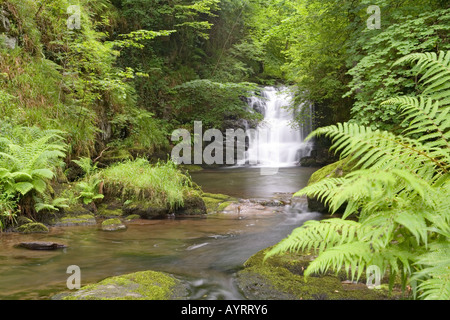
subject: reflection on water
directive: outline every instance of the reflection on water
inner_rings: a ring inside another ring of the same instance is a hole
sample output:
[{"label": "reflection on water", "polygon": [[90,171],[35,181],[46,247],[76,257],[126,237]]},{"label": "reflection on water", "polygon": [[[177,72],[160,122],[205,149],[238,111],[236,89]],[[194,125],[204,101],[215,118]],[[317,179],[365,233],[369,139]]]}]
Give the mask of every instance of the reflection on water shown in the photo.
[{"label": "reflection on water", "polygon": [[270,198],[276,193],[294,193],[303,187],[307,185],[309,179],[317,168],[290,167],[291,168],[279,168],[274,175],[261,175],[261,168],[253,167],[240,167],[242,168],[230,167],[232,168],[213,170],[206,170],[192,173],[191,175],[194,181],[201,185],[205,192],[216,193],[222,193],[241,198]]},{"label": "reflection on water", "polygon": [[[49,234],[20,235],[16,234],[0,234],[0,299],[46,299],[55,293],[66,289],[66,281],[69,276],[66,272],[68,265],[78,265],[81,269],[82,286],[108,277],[133,272],[147,270],[163,271],[174,274],[189,281],[192,299],[239,299],[243,298],[235,286],[232,276],[252,254],[281,240],[295,228],[307,220],[320,218],[319,214],[306,212],[306,210],[287,206],[283,211],[269,215],[250,215],[239,219],[234,215],[216,215],[201,219],[139,220],[129,224],[127,231],[113,232],[102,232],[98,226],[82,227],[52,228]],[[32,251],[15,247],[18,242],[33,241],[52,241],[66,244],[68,248],[56,251]],[[270,192],[266,188],[265,197]],[[254,191],[246,191],[254,196]],[[255,186],[258,191],[261,186]],[[221,193],[228,193],[222,189]]]}]

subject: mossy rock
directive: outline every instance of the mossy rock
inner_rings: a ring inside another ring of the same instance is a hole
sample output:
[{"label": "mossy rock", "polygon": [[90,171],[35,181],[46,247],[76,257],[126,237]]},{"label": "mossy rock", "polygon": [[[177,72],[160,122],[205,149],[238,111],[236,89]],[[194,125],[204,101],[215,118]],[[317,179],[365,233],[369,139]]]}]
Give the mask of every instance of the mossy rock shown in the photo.
[{"label": "mossy rock", "polygon": [[188,190],[190,191],[185,191],[183,195],[183,199],[184,205],[176,210],[175,213],[178,216],[196,216],[203,215],[207,214],[207,208],[205,203],[202,197],[198,191],[194,190]]},{"label": "mossy rock", "polygon": [[108,218],[121,217],[123,214],[122,205],[120,204],[114,203],[111,203],[107,204],[103,204],[98,207],[97,214],[100,217],[104,218]]},{"label": "mossy rock", "polygon": [[396,290],[391,296],[388,289],[384,285],[382,289],[370,289],[363,283],[353,283],[346,281],[346,276],[345,272],[338,275],[330,274],[309,276],[306,280],[303,274],[306,269],[315,256],[307,254],[302,255],[298,254],[288,254],[271,257],[264,261],[263,260],[266,253],[270,247],[259,252],[250,258],[245,264],[245,268],[237,273],[237,282],[239,287],[247,298],[261,300],[297,300],[301,299],[306,300],[381,300],[398,299],[400,295]]},{"label": "mossy rock", "polygon": [[170,211],[167,207],[156,204],[151,201],[138,200],[134,200],[125,203],[122,208],[124,216],[137,215],[143,219],[153,219],[160,218],[164,217],[170,213]]},{"label": "mossy rock", "polygon": [[102,230],[107,231],[115,231],[122,230],[126,229],[126,227],[122,222],[121,220],[117,218],[112,218],[114,219],[108,219],[102,222],[101,226]]},{"label": "mossy rock", "polygon": [[223,211],[223,210],[231,204],[239,201],[235,198],[227,195],[221,194],[219,194],[203,193],[201,197],[206,205],[207,213],[214,213]]},{"label": "mossy rock", "polygon": [[129,221],[136,220],[141,218],[139,215],[135,214],[134,215],[130,215],[126,217],[125,216],[125,221]]},{"label": "mossy rock", "polygon": [[34,222],[31,222],[23,224],[16,228],[17,231],[21,233],[27,234],[36,233],[48,233],[49,231],[48,227],[41,223]]},{"label": "mossy rock", "polygon": [[68,208],[64,208],[63,210],[63,214],[66,216],[71,216],[71,217],[75,216],[90,215],[92,212],[80,203],[81,204],[76,204],[72,205]]},{"label": "mossy rock", "polygon": [[55,226],[61,227],[78,226],[83,226],[96,225],[97,223],[95,217],[91,214],[82,214],[80,215],[71,215],[65,216],[59,219],[55,224]]},{"label": "mossy rock", "polygon": [[162,272],[150,271],[144,271],[125,275],[108,278],[96,284],[87,285],[83,287],[75,293],[71,293],[63,297],[64,300],[178,300],[185,299],[187,295],[187,291],[186,286],[182,282],[171,275]]}]

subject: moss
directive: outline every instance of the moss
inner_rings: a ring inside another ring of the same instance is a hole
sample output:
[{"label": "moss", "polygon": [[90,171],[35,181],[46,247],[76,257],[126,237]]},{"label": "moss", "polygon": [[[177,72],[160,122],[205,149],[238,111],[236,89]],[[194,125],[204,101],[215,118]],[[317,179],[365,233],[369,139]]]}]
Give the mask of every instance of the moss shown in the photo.
[{"label": "moss", "polygon": [[125,218],[126,221],[129,221],[139,219],[141,218],[139,215],[135,214],[131,215],[130,215]]},{"label": "moss", "polygon": [[150,200],[146,201],[147,200],[135,200],[126,202],[123,207],[123,214],[127,216],[132,215],[138,215],[144,219],[150,219],[162,217],[169,214],[169,209],[165,206],[163,206],[158,203],[155,203]]},{"label": "moss", "polygon": [[102,222],[102,226],[108,226],[122,224],[121,220],[116,218],[112,218],[114,219],[109,219]]},{"label": "moss", "polygon": [[121,220],[117,218],[112,218],[114,219],[108,219],[102,222],[101,228],[105,231],[115,231],[122,230],[126,229],[126,225],[122,224]]},{"label": "moss", "polygon": [[123,215],[123,211],[121,207],[105,205],[101,205],[98,209],[97,215],[101,217],[119,217]]},{"label": "moss", "polygon": [[178,215],[192,216],[193,215],[203,215],[207,213],[207,209],[206,205],[201,196],[201,192],[196,190],[184,190],[183,195],[183,206],[175,210],[175,214]]},{"label": "moss", "polygon": [[98,283],[85,286],[78,291],[63,298],[66,300],[154,300],[171,300],[184,298],[187,293],[184,285],[177,279],[170,275],[161,272],[151,271],[145,271],[109,278]]},{"label": "moss", "polygon": [[219,194],[203,193],[202,196],[201,196],[206,206],[207,212],[210,213],[218,212],[222,211],[229,205],[237,201],[237,199],[223,194]]},{"label": "moss", "polygon": [[198,172],[204,170],[201,166],[197,165],[189,165],[183,164],[185,165],[180,165],[179,168],[184,171],[191,172]]},{"label": "moss", "polygon": [[41,223],[31,222],[32,223],[27,223],[23,224],[18,227],[17,226],[17,231],[21,233],[27,234],[34,233],[48,233],[49,231],[48,227]]},{"label": "moss", "polygon": [[233,198],[229,196],[224,194],[216,194],[208,193],[204,193],[203,192],[202,197],[212,198],[212,199],[225,201],[230,199]]},{"label": "moss", "polygon": [[227,201],[222,203],[218,206],[217,210],[220,211],[218,212],[224,211],[227,207],[233,203],[232,201]]},{"label": "moss", "polygon": [[248,298],[253,299],[302,299],[315,300],[319,299],[336,300],[350,299],[359,300],[377,300],[399,298],[398,292],[391,297],[386,289],[372,290],[367,288],[365,284],[361,283],[357,284],[343,284],[341,281],[346,279],[333,274],[317,275],[311,276],[305,279],[303,272],[314,258],[314,255],[304,254],[287,254],[268,258],[265,262],[263,261],[265,254],[270,248],[268,248],[259,252],[247,260],[244,266],[246,268],[238,273],[238,285]]},{"label": "moss", "polygon": [[69,215],[62,218],[54,225],[59,226],[79,226],[92,225],[96,224],[96,222],[95,217],[91,214],[82,214],[80,215]]},{"label": "moss", "polygon": [[348,158],[346,158],[339,161],[326,166],[320,169],[313,173],[308,183],[310,185],[319,181],[325,178],[336,178],[343,177],[351,171],[356,163],[354,162],[350,162]]}]

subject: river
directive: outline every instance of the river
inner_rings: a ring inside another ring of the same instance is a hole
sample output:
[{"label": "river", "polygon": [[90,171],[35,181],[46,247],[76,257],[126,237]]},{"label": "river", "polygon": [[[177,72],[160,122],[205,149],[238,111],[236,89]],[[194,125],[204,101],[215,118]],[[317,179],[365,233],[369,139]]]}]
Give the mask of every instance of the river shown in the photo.
[{"label": "river", "polygon": [[[262,249],[277,243],[305,221],[312,219],[320,219],[320,214],[308,212],[304,204],[293,206],[286,206],[274,214],[250,215],[242,219],[233,214],[211,215],[205,218],[150,220],[138,220],[129,224],[127,230],[113,233],[100,230],[99,226],[75,227],[52,227],[49,234],[37,234],[25,235],[14,233],[0,233],[0,299],[49,299],[55,293],[66,290],[67,266],[76,265],[81,268],[81,285],[99,281],[107,277],[133,272],[147,270],[165,271],[189,282],[190,299],[244,299],[234,282],[234,274],[250,256]],[[207,192],[219,192],[242,198],[272,198],[279,192],[294,192],[305,186],[314,169],[296,167],[294,168],[280,168],[278,174],[271,176],[261,176],[257,168],[239,168],[208,170],[192,174],[193,179]],[[60,242],[68,245],[66,249],[55,251],[32,251],[15,247],[18,242],[31,240]]]}]

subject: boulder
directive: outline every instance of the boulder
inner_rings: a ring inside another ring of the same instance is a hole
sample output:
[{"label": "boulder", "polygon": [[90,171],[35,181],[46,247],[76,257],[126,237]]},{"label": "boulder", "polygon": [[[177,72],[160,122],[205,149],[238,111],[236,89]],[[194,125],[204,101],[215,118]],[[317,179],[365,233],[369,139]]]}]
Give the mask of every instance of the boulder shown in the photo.
[{"label": "boulder", "polygon": [[114,219],[108,219],[102,222],[102,223],[101,227],[103,231],[115,231],[122,230],[126,229],[126,225],[122,224],[121,220],[117,218],[112,218]]},{"label": "boulder", "polygon": [[167,208],[153,203],[149,201],[132,201],[123,205],[122,211],[124,216],[134,215],[138,215],[143,219],[153,219],[166,217],[170,212]]},{"label": "boulder", "polygon": [[83,214],[81,215],[77,215],[71,216],[71,215],[63,217],[57,221],[56,221],[54,225],[58,227],[80,226],[85,226],[94,225],[98,224],[94,216],[90,214]]},{"label": "boulder", "polygon": [[186,193],[183,196],[184,205],[180,208],[175,211],[175,216],[186,216],[203,215],[207,214],[207,210],[206,205],[204,201],[199,192],[195,191],[184,192]]},{"label": "boulder", "polygon": [[35,241],[33,242],[22,242],[17,245],[19,247],[25,248],[31,250],[55,250],[68,247],[66,245],[52,242],[47,242]]},{"label": "boulder", "polygon": [[48,227],[41,223],[35,222],[31,222],[23,224],[16,228],[17,231],[21,233],[27,234],[34,233],[48,233],[49,231]]},{"label": "boulder", "polygon": [[257,253],[253,256],[244,264],[245,268],[237,273],[237,285],[243,293],[245,297],[251,300],[380,300],[399,299],[401,296],[401,290],[395,287],[391,294],[386,284],[383,284],[380,289],[369,289],[365,284],[363,278],[359,284],[352,281],[348,281],[346,272],[344,270],[338,274],[327,273],[319,275],[313,275],[305,279],[304,272],[315,256],[308,253],[299,254],[289,253],[278,256],[274,256],[264,260],[265,254],[271,248],[267,248]]},{"label": "boulder", "polygon": [[144,271],[108,278],[98,283],[85,286],[73,293],[63,294],[56,295],[53,299],[76,300],[178,300],[187,298],[187,286],[182,282],[171,275],[162,272],[150,271]]}]

